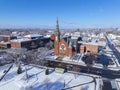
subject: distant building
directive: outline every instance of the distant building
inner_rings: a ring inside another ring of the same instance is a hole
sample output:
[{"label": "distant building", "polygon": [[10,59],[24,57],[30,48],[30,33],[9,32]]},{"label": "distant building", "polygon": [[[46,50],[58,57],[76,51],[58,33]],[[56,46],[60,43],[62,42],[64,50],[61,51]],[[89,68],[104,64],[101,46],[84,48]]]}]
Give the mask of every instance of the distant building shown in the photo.
[{"label": "distant building", "polygon": [[54,41],[55,39],[55,34],[52,34],[50,37],[50,39]]},{"label": "distant building", "polygon": [[9,42],[0,42],[0,48],[11,48],[11,43]]},{"label": "distant building", "polygon": [[25,35],[24,38],[33,39],[38,39],[43,37],[43,35],[37,34],[28,34],[30,35]]},{"label": "distant building", "polygon": [[14,48],[22,48],[33,49],[41,46],[45,46],[46,43],[50,42],[50,38],[48,37],[44,37],[41,35],[37,35],[33,34],[35,35],[30,35],[24,36],[24,38],[17,39],[11,40],[11,47]]},{"label": "distant building", "polygon": [[0,35],[0,48],[10,48],[11,46],[10,40],[18,38],[16,36],[4,35]]},{"label": "distant building", "polygon": [[0,41],[8,42],[9,41],[13,39],[17,39],[17,37],[16,36],[4,35],[0,35]]},{"label": "distant building", "polygon": [[11,47],[14,48],[29,48],[30,47],[32,42],[31,43],[31,39],[27,39],[23,38],[25,39],[19,39],[11,40]]},{"label": "distant building", "polygon": [[106,38],[99,38],[99,41],[106,42],[107,41]]},{"label": "distant building", "polygon": [[83,51],[92,53],[97,54],[98,52],[98,45],[97,44],[93,44],[88,43],[84,44],[85,49],[84,47],[85,50]]},{"label": "distant building", "polygon": [[49,36],[45,36],[38,34],[28,34],[30,35],[26,35],[22,37],[21,36],[18,40],[17,37],[17,36],[4,35],[0,35],[0,48],[12,48],[10,47],[15,48],[24,48],[31,49],[36,48],[41,46],[45,46],[46,43],[50,42],[50,40],[51,40]]}]

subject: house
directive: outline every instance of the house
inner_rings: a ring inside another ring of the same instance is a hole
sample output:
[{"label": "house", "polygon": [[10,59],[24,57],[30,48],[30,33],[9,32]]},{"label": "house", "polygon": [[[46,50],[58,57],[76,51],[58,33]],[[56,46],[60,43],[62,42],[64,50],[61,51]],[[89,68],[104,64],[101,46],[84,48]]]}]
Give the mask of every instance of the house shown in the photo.
[{"label": "house", "polygon": [[4,35],[0,35],[0,48],[11,48],[11,45],[10,40],[16,39],[17,37],[16,36]]},{"label": "house", "polygon": [[13,39],[14,39],[18,38],[16,36],[4,35],[0,35],[0,41],[8,42],[9,41]]},{"label": "house", "polygon": [[0,44],[0,48],[11,48],[11,44],[12,43],[8,42],[1,41]]}]

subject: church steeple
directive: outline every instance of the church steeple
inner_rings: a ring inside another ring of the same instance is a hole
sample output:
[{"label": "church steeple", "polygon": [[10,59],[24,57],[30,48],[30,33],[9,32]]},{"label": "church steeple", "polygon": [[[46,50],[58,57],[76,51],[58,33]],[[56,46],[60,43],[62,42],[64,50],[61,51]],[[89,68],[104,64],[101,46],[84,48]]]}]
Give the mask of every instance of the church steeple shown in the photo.
[{"label": "church steeple", "polygon": [[58,42],[60,40],[60,36],[59,27],[58,17],[57,16],[56,25],[56,29],[55,33],[58,37]]},{"label": "church steeple", "polygon": [[59,47],[60,35],[59,28],[58,19],[57,17],[56,24],[55,36],[54,47],[54,51],[55,55],[58,55],[59,53]]},{"label": "church steeple", "polygon": [[59,31],[59,27],[58,18],[57,16],[56,25],[56,33],[60,32]]}]

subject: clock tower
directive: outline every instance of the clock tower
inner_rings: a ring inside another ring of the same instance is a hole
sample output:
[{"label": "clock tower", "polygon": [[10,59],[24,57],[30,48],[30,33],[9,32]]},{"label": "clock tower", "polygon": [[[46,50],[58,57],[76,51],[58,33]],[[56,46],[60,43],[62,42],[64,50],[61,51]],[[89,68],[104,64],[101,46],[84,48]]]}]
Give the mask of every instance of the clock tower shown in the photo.
[{"label": "clock tower", "polygon": [[56,24],[56,29],[55,34],[54,47],[54,51],[55,55],[58,55],[59,53],[59,47],[60,35],[59,28],[58,19],[57,17]]}]

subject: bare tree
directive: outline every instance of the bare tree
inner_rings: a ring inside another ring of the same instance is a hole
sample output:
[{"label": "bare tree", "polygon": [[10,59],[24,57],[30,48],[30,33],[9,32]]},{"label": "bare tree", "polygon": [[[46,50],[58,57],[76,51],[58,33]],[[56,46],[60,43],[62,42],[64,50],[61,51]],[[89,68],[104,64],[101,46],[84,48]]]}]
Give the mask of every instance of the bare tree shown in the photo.
[{"label": "bare tree", "polygon": [[25,59],[24,58],[23,56],[24,56],[26,51],[28,50],[24,48],[12,48],[8,50],[7,51],[7,52],[9,55],[8,59],[10,56],[11,60],[12,58],[13,60],[16,64],[18,67],[19,65],[21,60]]},{"label": "bare tree", "polygon": [[48,86],[49,86],[50,79],[48,78],[45,79],[45,85],[46,83],[47,90],[49,90]]},{"label": "bare tree", "polygon": [[39,56],[41,53],[41,51],[35,50],[30,50],[32,51],[28,51],[25,55],[26,55],[26,62],[29,64],[41,64],[39,63],[40,59]]},{"label": "bare tree", "polygon": [[93,65],[93,61],[95,61],[96,60],[95,55],[90,53],[85,60],[86,61],[84,61],[88,68],[88,74],[90,70],[89,68]]},{"label": "bare tree", "polygon": [[72,70],[74,71],[74,76],[76,80],[78,74],[77,72],[81,71],[80,70],[80,68],[76,66],[75,67],[74,65]]},{"label": "bare tree", "polygon": [[45,60],[44,60],[47,50],[46,48],[40,48],[37,50],[32,50],[27,52],[26,55],[26,62],[29,64],[33,64],[42,65],[42,67],[45,63]]},{"label": "bare tree", "polygon": [[46,46],[48,49],[53,49],[54,45],[52,41],[51,41],[47,43]]}]

